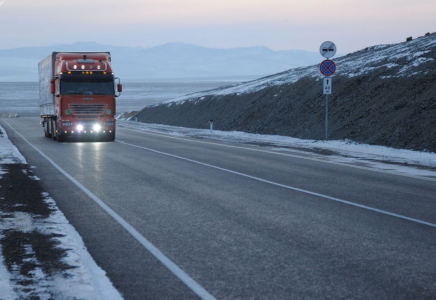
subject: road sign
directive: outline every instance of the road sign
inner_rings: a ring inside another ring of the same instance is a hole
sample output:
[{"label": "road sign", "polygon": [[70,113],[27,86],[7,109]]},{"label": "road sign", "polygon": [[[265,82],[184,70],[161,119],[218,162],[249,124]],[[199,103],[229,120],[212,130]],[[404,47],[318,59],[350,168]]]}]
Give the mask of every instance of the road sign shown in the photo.
[{"label": "road sign", "polygon": [[332,94],[332,78],[326,77],[324,79],[323,89],[323,93],[326,95],[328,95]]},{"label": "road sign", "polygon": [[333,42],[327,41],[320,46],[320,53],[323,57],[327,58],[331,58],[336,54],[336,50],[337,50],[336,46]]},{"label": "road sign", "polygon": [[325,76],[330,76],[334,74],[336,70],[336,66],[334,62],[331,60],[324,60],[320,65],[320,72]]}]

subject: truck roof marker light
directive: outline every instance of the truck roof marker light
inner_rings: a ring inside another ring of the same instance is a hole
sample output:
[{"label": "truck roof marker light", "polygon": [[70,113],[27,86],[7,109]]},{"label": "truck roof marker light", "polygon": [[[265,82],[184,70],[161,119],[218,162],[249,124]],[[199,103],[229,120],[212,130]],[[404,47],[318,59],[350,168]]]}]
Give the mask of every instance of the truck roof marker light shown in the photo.
[{"label": "truck roof marker light", "polygon": [[108,72],[103,72],[104,75],[108,74],[106,73]]},{"label": "truck roof marker light", "polygon": [[68,74],[71,74],[71,71],[69,71]]}]

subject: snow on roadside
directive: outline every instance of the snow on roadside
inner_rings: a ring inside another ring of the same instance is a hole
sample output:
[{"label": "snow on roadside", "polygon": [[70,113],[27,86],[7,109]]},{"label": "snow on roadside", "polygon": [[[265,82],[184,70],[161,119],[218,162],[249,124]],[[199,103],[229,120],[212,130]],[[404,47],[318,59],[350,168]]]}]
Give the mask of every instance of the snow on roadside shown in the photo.
[{"label": "snow on roadside", "polygon": [[[304,153],[312,158],[339,163],[351,164],[392,173],[424,177],[430,179],[436,180],[436,153],[407,150],[390,148],[390,147],[362,144],[347,140],[339,140],[331,141],[299,139],[285,136],[255,134],[233,131],[230,132],[215,130],[211,133],[210,130],[179,127],[157,124],[151,124],[129,121],[118,120],[117,124],[123,127],[148,132],[162,133],[180,137],[190,137],[235,143],[264,146],[284,153],[295,152]],[[324,150],[329,151],[328,155],[322,154]]]},{"label": "snow on roadside", "polygon": [[[36,234],[54,239],[56,249],[60,249],[65,255],[60,262],[66,266],[65,271],[48,274],[43,270],[45,266],[37,257],[31,243],[25,243],[25,249],[15,249],[17,253],[24,250],[26,258],[22,261],[35,267],[29,272],[23,272],[23,266],[12,264],[13,270],[9,270],[5,262],[5,250],[0,242],[0,298],[5,300],[22,299],[122,299],[121,295],[114,287],[104,272],[95,262],[86,249],[82,239],[78,233],[57,207],[55,201],[45,192],[40,195],[34,197],[43,197],[45,204],[51,212],[48,217],[41,217],[18,209],[25,204],[16,204],[17,210],[12,212],[4,212],[0,210],[0,241],[12,233]],[[10,142],[4,129],[0,125],[0,177],[8,176],[6,164],[27,164],[25,159],[14,145]],[[28,176],[30,180],[40,180],[36,176],[32,176],[31,171],[22,170],[24,175]],[[10,199],[0,198],[0,203],[4,200],[1,207]]]},{"label": "snow on roadside", "polygon": [[0,164],[9,164],[20,163],[27,164],[26,160],[8,138],[6,131],[0,126]]}]

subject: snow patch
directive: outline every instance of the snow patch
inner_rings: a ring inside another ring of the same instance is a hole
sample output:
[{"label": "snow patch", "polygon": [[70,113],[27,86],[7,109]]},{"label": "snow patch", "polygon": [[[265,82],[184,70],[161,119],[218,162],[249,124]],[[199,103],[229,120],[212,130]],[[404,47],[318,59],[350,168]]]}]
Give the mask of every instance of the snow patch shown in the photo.
[{"label": "snow patch", "polygon": [[18,163],[27,164],[26,160],[8,138],[8,136],[6,132],[3,127],[0,126],[0,164],[14,164]]}]

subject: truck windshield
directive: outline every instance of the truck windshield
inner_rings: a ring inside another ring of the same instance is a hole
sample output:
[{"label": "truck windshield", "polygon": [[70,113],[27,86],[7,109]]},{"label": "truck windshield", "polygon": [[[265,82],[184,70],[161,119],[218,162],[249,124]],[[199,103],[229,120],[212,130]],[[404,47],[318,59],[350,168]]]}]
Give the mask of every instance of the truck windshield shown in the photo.
[{"label": "truck windshield", "polygon": [[75,78],[61,78],[60,85],[60,93],[64,95],[113,95],[115,94],[113,78],[103,79],[105,80],[93,78],[82,78]]}]

